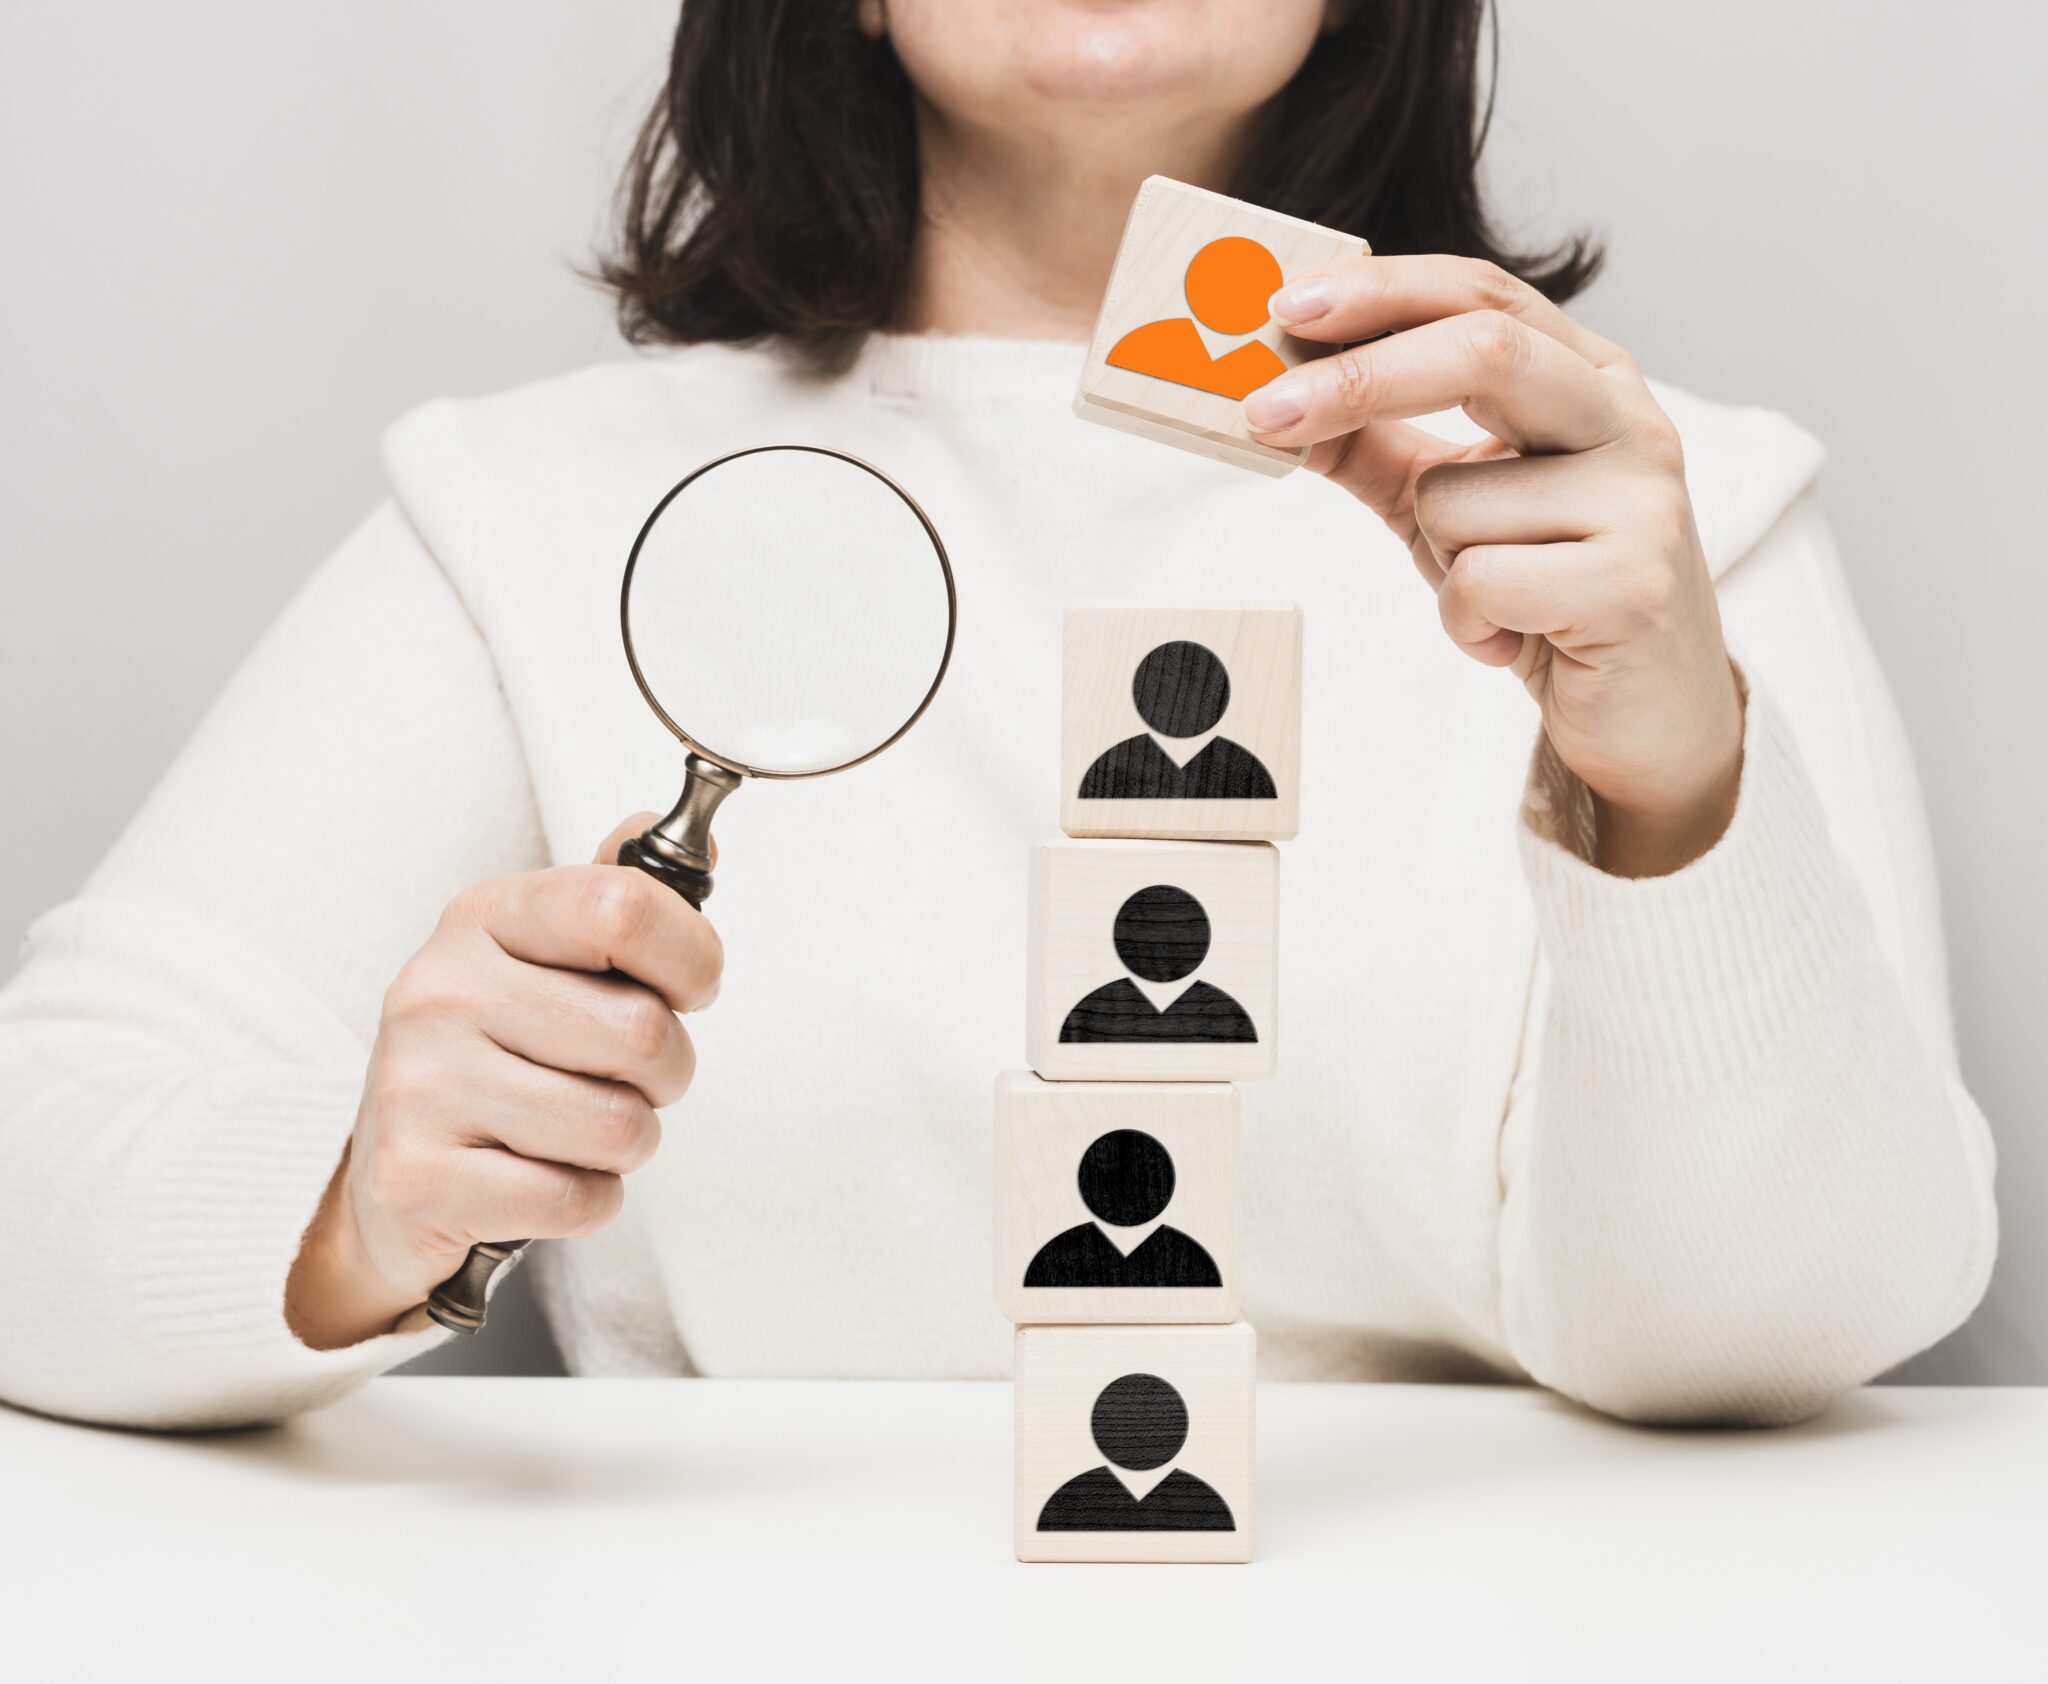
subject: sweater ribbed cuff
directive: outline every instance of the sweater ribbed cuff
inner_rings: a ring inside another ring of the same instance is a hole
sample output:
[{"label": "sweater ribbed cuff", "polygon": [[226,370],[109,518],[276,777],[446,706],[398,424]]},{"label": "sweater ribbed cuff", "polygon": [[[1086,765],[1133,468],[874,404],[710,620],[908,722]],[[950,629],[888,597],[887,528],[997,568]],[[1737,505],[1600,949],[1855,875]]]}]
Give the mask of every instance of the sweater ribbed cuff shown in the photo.
[{"label": "sweater ribbed cuff", "polygon": [[284,1319],[285,1280],[351,1130],[362,1084],[362,1069],[267,1066],[195,1075],[174,1095],[155,1099],[148,1131],[156,1178],[128,1262],[140,1336],[148,1342],[156,1379],[150,1388],[172,1425],[216,1424],[275,1419],[332,1401],[361,1382],[432,1347],[447,1336],[415,1314],[419,1329],[387,1334],[338,1351],[316,1352],[298,1342]]},{"label": "sweater ribbed cuff", "polygon": [[1740,792],[1730,827],[1710,851],[1672,875],[1642,880],[1611,876],[1592,864],[1591,796],[1540,741],[1524,808],[1520,845],[1556,1002],[1598,1033],[1589,1056],[1621,1079],[1654,1087],[1688,1087],[1761,1065],[1802,1034],[1811,1008],[1853,965],[1853,930],[1866,914],[1828,835],[1825,817],[1788,729],[1766,691],[1752,689],[1748,696]]}]

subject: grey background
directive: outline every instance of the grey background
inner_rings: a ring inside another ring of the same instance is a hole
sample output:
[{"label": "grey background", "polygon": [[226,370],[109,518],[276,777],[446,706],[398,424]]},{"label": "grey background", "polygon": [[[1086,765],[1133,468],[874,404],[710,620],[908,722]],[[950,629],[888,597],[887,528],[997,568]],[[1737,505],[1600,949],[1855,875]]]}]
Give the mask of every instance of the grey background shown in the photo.
[{"label": "grey background", "polygon": [[[0,944],[10,951],[35,912],[69,895],[169,760],[239,657],[306,573],[380,495],[375,441],[388,420],[428,396],[496,389],[620,353],[604,302],[572,274],[601,227],[615,165],[661,71],[672,6],[652,0],[569,7],[532,0],[355,0],[347,7],[14,0],[0,25],[0,202],[9,253],[0,274],[0,791]],[[2004,1252],[1989,1300],[1968,1328],[1903,1371],[1914,1380],[2048,1383],[2048,1146],[2040,1131],[2043,898],[2033,862],[2047,828],[2038,641],[2048,610],[2034,521],[2043,454],[2038,280],[2048,269],[2040,195],[2048,132],[2039,86],[2048,12],[2025,4],[1743,0],[1683,9],[1624,0],[1506,0],[1491,171],[1511,221],[1538,234],[1584,219],[1611,237],[1611,268],[1578,311],[1657,374],[1715,397],[1781,407],[1831,444],[1828,495],[1861,604],[1918,751],[1939,850],[1964,1067],[2000,1138]],[[487,1337],[429,1360],[430,1366],[546,1371],[556,1357],[515,1276]]]}]

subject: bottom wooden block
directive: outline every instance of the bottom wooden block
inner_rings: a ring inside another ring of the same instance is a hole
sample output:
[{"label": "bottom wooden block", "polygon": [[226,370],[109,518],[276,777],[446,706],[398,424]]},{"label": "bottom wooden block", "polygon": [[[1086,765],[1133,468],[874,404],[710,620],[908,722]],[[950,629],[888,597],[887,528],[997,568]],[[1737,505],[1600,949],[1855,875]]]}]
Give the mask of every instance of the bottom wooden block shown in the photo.
[{"label": "bottom wooden block", "polygon": [[1021,1327],[1016,1340],[1015,1545],[1022,1561],[1243,1562],[1252,1554],[1255,1334],[1248,1325]]}]

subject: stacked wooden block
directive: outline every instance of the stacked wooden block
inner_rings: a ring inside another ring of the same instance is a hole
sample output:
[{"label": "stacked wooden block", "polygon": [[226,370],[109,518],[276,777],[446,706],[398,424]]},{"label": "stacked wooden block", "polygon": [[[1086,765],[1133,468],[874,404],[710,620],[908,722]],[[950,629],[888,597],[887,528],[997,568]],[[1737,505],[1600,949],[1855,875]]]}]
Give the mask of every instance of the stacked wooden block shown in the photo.
[{"label": "stacked wooden block", "polygon": [[1132,206],[1074,401],[1074,412],[1083,419],[1277,478],[1305,462],[1308,451],[1275,447],[1252,438],[1242,415],[1242,399],[1289,368],[1332,349],[1287,335],[1270,317],[1266,302],[1282,284],[1368,252],[1363,239],[1156,175],[1144,181]]},{"label": "stacked wooden block", "polygon": [[1031,861],[1028,1071],[1003,1075],[997,1087],[996,1296],[1018,1328],[1016,1347],[1016,1549],[1020,1560],[1246,1561],[1252,1552],[1254,1331],[1239,1318],[1239,1081],[1271,1074],[1276,1052],[1278,840],[1296,834],[1302,616],[1294,607],[1088,604],[1066,613],[1062,745],[1062,839],[1038,845]]}]

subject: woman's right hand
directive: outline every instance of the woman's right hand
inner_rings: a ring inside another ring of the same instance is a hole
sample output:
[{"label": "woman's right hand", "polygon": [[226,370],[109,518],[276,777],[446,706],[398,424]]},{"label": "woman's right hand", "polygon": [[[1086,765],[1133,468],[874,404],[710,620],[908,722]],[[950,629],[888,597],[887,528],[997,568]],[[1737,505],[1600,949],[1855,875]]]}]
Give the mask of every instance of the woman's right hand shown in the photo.
[{"label": "woman's right hand", "polygon": [[[708,921],[667,887],[637,870],[599,863],[541,870],[480,883],[451,900],[426,944],[407,962],[387,991],[359,1112],[343,1160],[301,1247],[286,1289],[286,1320],[299,1340],[314,1349],[335,1349],[385,1330],[457,1269],[474,1241],[579,1236],[603,1227],[622,1206],[622,1178],[651,1158],[661,1135],[656,1109],[676,1101],[691,1083],[696,1055],[676,1013],[700,1010],[717,995],[723,947]],[[598,851],[601,863],[654,818],[646,813],[624,822]]]}]

